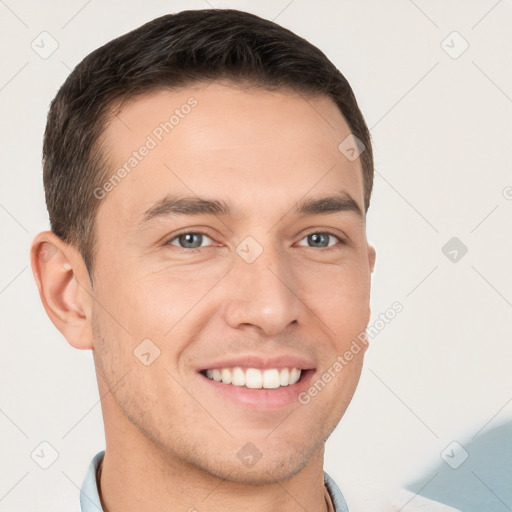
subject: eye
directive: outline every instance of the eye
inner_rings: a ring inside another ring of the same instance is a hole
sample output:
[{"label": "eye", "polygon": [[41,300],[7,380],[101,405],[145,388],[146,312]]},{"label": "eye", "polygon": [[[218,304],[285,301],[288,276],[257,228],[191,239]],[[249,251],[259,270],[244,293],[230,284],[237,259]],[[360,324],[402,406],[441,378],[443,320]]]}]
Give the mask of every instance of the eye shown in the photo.
[{"label": "eye", "polygon": [[[338,236],[332,233],[328,232],[312,232],[305,236],[301,241],[304,240],[313,244],[311,247],[326,250],[330,250],[331,247],[338,245],[343,245],[344,241]],[[340,244],[329,244],[329,237],[339,240]]]},{"label": "eye", "polygon": [[[208,235],[208,234],[202,231],[190,231],[181,233],[168,240],[165,245],[173,245],[183,249],[188,249],[192,250],[207,247],[202,243],[208,240],[211,242],[213,241]],[[312,244],[310,247],[322,250],[329,250],[334,247],[344,244],[344,240],[334,233],[328,232],[311,232],[300,241],[307,240],[307,243]],[[337,240],[340,243],[329,243],[333,239]]]},{"label": "eye", "polygon": [[[202,247],[202,243],[205,238],[211,241],[213,240],[205,233],[200,231],[190,231],[177,235],[168,241],[167,240],[166,245],[176,245],[183,249],[197,249]],[[177,244],[172,242],[176,241],[178,242]]]}]

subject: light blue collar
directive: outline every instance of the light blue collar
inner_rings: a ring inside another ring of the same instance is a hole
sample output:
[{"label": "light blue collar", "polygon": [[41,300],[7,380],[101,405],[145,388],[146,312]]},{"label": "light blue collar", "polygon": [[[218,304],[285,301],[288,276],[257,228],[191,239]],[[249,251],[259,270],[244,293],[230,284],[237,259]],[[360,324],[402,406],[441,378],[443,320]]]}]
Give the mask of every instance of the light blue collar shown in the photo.
[{"label": "light blue collar", "polygon": [[105,452],[104,449],[94,456],[89,466],[81,487],[80,497],[81,512],[104,512],[99,497],[96,478],[97,470]]}]

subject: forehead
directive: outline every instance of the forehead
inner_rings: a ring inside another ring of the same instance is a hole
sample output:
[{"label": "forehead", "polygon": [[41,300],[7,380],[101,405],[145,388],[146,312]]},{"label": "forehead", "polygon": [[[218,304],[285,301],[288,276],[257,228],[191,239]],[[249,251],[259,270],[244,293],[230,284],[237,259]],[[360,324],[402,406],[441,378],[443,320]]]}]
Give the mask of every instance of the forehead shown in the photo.
[{"label": "forehead", "polygon": [[256,209],[259,213],[291,207],[298,198],[345,191],[363,208],[363,186],[360,160],[349,161],[337,148],[351,132],[335,103],[326,96],[309,97],[293,92],[234,87],[213,83],[207,86],[197,85],[177,90],[158,90],[132,100],[115,113],[103,136],[111,166],[101,187],[108,189],[100,205],[98,216],[115,210],[118,217],[129,224],[137,224],[149,207],[167,194],[185,194],[189,196],[212,197],[232,203],[240,216]]}]

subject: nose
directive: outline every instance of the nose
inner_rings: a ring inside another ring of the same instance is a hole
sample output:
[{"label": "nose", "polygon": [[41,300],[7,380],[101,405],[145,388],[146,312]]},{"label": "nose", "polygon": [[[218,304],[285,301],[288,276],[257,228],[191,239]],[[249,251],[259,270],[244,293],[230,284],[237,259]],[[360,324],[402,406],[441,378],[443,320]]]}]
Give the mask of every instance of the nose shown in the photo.
[{"label": "nose", "polygon": [[227,293],[227,304],[224,310],[226,323],[237,330],[243,326],[252,326],[261,331],[267,336],[274,336],[285,329],[290,325],[298,323],[300,314],[303,304],[296,291],[298,287],[297,277],[284,260],[277,250],[265,249],[261,255],[250,264],[237,256],[233,269],[230,273],[229,289]]}]

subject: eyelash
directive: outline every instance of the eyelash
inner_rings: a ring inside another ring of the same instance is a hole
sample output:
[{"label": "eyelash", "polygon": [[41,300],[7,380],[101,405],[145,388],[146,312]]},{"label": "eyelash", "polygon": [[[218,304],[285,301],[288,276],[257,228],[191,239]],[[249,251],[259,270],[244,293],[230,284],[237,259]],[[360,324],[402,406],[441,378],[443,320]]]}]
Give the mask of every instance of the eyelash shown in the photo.
[{"label": "eyelash", "polygon": [[[328,230],[324,231],[313,230],[305,234],[299,241],[301,241],[310,235],[315,234],[324,234],[332,236],[337,239],[340,243],[335,245],[323,248],[315,248],[319,252],[324,252],[339,248],[341,246],[347,243],[338,235],[333,232]],[[213,240],[213,239],[207,232],[200,229],[196,229],[194,230],[186,231],[179,233],[175,235],[171,238],[166,241],[164,245],[171,245],[170,241],[171,242],[175,240],[181,236],[189,234],[198,234],[206,236]],[[205,248],[185,248],[176,246],[172,246],[178,249],[180,249],[185,252],[194,253]],[[315,249],[314,247],[310,247],[308,248]]]}]

